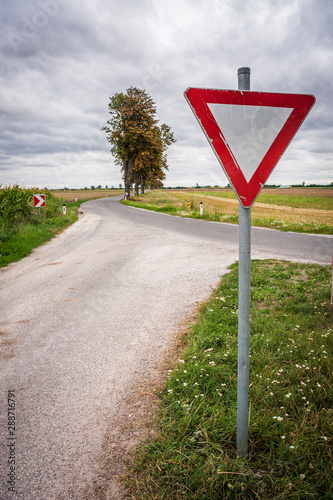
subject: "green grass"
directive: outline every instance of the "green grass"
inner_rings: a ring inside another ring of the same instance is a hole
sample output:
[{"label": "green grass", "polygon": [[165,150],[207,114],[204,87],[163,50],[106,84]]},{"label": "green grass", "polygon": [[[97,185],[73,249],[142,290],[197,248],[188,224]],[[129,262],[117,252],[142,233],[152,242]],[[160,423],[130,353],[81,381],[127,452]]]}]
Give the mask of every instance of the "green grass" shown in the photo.
[{"label": "green grass", "polygon": [[333,210],[333,198],[328,198],[316,196],[302,196],[286,195],[282,196],[274,195],[263,194],[259,194],[257,201],[259,202],[277,205],[281,206],[285,205],[290,206],[294,208],[308,208],[324,210]]},{"label": "green grass", "polygon": [[241,459],[236,455],[237,343],[238,267],[233,265],[208,303],[202,306],[196,324],[185,339],[186,348],[175,367],[171,370],[160,395],[160,408],[156,423],[156,436],[142,444],[138,450],[127,479],[133,499],[300,499],[333,499],[332,445],[333,433],[332,351],[333,347],[332,308],[330,301],[331,268],[327,266],[270,261],[252,261],[249,420],[249,453],[247,459]]},{"label": "green grass", "polygon": [[329,225],[324,223],[306,222],[290,222],[281,220],[277,217],[255,217],[251,218],[251,225],[258,227],[264,227],[286,232],[288,231],[295,232],[315,234],[333,234],[333,225]]},{"label": "green grass", "polygon": [[174,215],[178,215],[179,214],[179,210],[177,208],[170,204],[160,206],[149,204],[147,204],[135,201],[125,200],[121,200],[121,203],[130,206],[143,209],[162,213],[166,213]]},{"label": "green grass", "polygon": [[4,227],[0,228],[0,267],[2,267],[22,259],[31,253],[33,249],[43,244],[51,239],[57,234],[77,220],[77,210],[71,210],[64,216],[53,217],[51,220],[45,221],[39,225],[25,223],[13,228]]}]

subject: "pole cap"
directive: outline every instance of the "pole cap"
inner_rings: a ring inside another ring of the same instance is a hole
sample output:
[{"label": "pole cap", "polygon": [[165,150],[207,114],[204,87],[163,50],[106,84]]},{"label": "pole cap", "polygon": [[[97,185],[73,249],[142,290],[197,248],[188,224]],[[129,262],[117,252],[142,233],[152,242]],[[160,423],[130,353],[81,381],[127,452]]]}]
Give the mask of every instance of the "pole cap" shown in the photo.
[{"label": "pole cap", "polygon": [[242,67],[238,69],[238,77],[241,74],[249,74],[250,76],[251,72],[249,67]]}]

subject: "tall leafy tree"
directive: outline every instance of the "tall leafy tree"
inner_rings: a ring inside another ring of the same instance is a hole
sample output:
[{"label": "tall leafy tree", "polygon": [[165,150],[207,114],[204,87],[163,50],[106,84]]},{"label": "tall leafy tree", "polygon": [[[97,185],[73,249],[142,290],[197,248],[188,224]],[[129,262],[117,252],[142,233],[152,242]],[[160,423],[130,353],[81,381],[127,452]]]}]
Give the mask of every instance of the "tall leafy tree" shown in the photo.
[{"label": "tall leafy tree", "polygon": [[111,145],[111,152],[115,159],[115,163],[121,165],[125,186],[125,192],[129,197],[131,184],[135,182],[137,192],[140,183],[143,191],[147,178],[162,174],[158,170],[167,169],[166,156],[166,148],[175,141],[171,128],[164,124],[159,127],[156,117],[156,105],[146,91],[131,86],[125,93],[116,93],[110,100],[108,106],[111,117],[102,129],[106,132],[108,141]]}]

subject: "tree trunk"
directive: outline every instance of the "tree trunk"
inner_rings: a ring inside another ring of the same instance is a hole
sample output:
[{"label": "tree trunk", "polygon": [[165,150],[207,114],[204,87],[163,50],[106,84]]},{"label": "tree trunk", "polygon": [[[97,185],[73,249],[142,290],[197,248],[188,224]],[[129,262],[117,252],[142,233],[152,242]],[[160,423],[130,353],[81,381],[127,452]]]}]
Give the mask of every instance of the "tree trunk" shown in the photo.
[{"label": "tree trunk", "polygon": [[145,188],[146,178],[143,174],[141,180],[141,194],[144,194]]},{"label": "tree trunk", "polygon": [[124,198],[127,199],[131,198],[130,197],[131,189],[131,173],[133,162],[131,158],[129,160],[125,160],[123,163],[124,176],[125,192]]},{"label": "tree trunk", "polygon": [[135,196],[139,196],[139,185],[140,177],[138,172],[135,172]]}]

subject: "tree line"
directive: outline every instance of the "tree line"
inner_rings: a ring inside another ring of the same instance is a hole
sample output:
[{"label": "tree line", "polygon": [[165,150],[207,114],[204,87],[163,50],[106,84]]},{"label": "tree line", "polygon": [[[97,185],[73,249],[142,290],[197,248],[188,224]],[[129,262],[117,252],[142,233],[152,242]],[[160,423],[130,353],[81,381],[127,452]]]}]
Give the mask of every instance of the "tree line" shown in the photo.
[{"label": "tree line", "polygon": [[130,198],[131,184],[135,184],[135,194],[138,195],[140,185],[142,194],[147,186],[153,187],[160,187],[166,176],[165,172],[168,168],[166,151],[170,145],[176,142],[173,133],[168,125],[164,124],[159,126],[156,117],[156,105],[147,92],[132,86],[125,93],[117,93],[109,98],[108,109],[111,116],[102,130],[106,132],[107,139],[111,146],[111,152],[114,157],[116,164],[120,165],[125,187],[125,197]]}]

